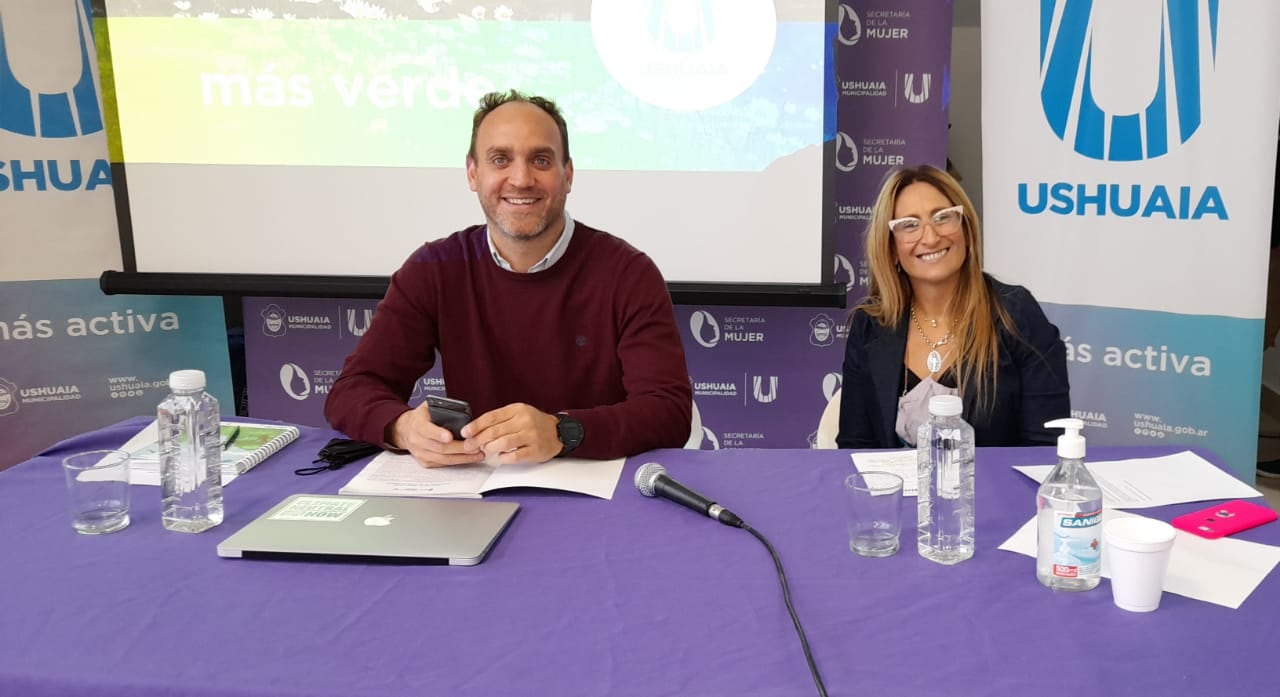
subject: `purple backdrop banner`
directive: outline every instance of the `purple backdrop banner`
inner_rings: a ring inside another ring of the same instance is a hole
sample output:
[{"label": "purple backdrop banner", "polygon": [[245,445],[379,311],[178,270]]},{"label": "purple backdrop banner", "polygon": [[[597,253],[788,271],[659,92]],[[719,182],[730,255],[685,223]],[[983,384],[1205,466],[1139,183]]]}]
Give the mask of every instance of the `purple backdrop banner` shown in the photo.
[{"label": "purple backdrop banner", "polygon": [[[367,329],[375,312],[377,301],[363,300],[278,298],[247,298],[243,301],[246,359],[246,388],[248,396],[248,415],[316,426],[324,425],[323,404],[331,386],[339,374],[344,360]],[[409,403],[416,406],[429,394],[445,394],[439,362],[419,381]]]},{"label": "purple backdrop banner", "polygon": [[694,389],[694,402],[703,423],[702,448],[802,447],[813,444],[820,415],[841,382],[841,364],[845,334],[844,310],[707,306],[681,306],[676,309]]},{"label": "purple backdrop banner", "polygon": [[[950,0],[883,0],[839,3],[836,57],[837,107],[834,264],[836,281],[846,283],[850,307],[864,297],[869,283],[862,247],[871,206],[885,175],[895,167],[925,163],[944,166],[946,158],[952,11]],[[791,448],[812,445],[823,408],[840,384],[847,311],[839,309],[679,306],[676,310],[703,429],[702,448]],[[244,301],[249,414],[313,425],[323,424],[322,406],[326,393],[373,315],[376,301],[251,298]],[[438,365],[420,381],[410,403],[416,405],[428,393],[445,394]]]},{"label": "purple backdrop banner", "polygon": [[851,307],[865,296],[869,282],[863,251],[866,227],[879,186],[888,172],[897,167],[925,163],[944,166],[946,161],[952,16],[952,3],[935,0],[880,0],[876,2],[843,2],[839,4],[836,55],[837,121],[835,179],[836,205],[834,264],[836,281],[846,283]]}]

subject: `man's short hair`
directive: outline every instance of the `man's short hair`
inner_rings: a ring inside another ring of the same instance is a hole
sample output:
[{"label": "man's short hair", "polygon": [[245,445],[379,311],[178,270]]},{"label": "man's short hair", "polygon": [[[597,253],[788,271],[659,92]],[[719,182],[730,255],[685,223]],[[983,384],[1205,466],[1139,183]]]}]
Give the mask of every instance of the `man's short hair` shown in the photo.
[{"label": "man's short hair", "polygon": [[531,104],[541,109],[554,120],[560,132],[564,163],[570,162],[567,124],[559,108],[554,101],[543,97],[528,95],[512,89],[506,92],[491,92],[483,96],[473,118],[473,124],[467,158],[475,160],[475,147],[477,132],[482,122],[493,110],[507,103],[518,102]]}]

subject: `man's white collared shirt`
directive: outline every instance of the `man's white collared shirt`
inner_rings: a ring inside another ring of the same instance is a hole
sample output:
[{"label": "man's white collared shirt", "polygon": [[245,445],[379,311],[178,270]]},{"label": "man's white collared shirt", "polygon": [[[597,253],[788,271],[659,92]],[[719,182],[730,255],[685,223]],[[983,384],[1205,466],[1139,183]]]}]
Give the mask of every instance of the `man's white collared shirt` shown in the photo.
[{"label": "man's white collared shirt", "polygon": [[[564,256],[574,230],[574,221],[566,210],[564,217],[565,222],[563,231],[559,239],[546,255],[529,269],[527,273],[533,273],[544,271],[552,266]],[[501,268],[508,271],[514,271],[510,264],[501,256],[493,242],[490,232],[486,225],[486,237],[493,260]]]}]

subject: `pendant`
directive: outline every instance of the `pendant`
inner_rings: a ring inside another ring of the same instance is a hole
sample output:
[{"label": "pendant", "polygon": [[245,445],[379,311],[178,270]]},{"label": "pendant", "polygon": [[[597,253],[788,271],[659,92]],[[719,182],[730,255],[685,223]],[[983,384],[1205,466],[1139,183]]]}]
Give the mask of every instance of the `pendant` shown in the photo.
[{"label": "pendant", "polygon": [[937,350],[933,350],[927,355],[926,366],[930,373],[931,374],[937,373],[941,369],[943,360]]}]

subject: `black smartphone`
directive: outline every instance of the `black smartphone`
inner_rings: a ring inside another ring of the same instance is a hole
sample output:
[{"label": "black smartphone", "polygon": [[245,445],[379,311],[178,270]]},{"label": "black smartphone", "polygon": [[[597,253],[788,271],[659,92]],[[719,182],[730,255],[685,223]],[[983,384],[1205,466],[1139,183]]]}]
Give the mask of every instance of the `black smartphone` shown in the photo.
[{"label": "black smartphone", "polygon": [[461,429],[472,420],[470,405],[464,401],[440,396],[428,395],[426,400],[432,422],[450,431],[456,439],[462,439]]}]

